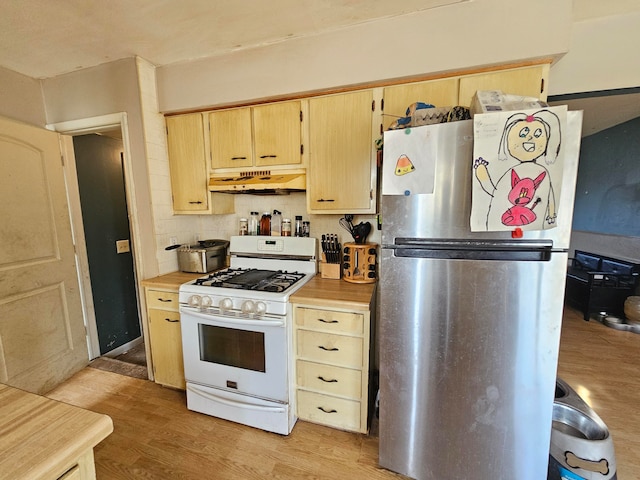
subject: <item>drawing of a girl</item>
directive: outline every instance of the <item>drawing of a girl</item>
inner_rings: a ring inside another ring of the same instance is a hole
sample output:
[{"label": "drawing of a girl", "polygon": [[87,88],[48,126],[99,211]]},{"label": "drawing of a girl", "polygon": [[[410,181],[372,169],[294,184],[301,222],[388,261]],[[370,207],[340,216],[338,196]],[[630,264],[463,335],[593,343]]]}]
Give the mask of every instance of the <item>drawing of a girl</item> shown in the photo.
[{"label": "drawing of a girl", "polygon": [[[475,176],[483,190],[492,197],[487,214],[486,226],[488,231],[505,230],[505,225],[502,221],[503,213],[514,205],[509,198],[512,187],[512,171],[521,179],[529,179],[544,178],[536,190],[529,207],[537,206],[536,211],[542,211],[545,215],[539,215],[530,228],[541,230],[555,226],[557,215],[555,198],[553,188],[553,180],[545,166],[555,163],[559,154],[561,143],[560,121],[556,114],[548,110],[542,110],[533,114],[517,113],[510,116],[505,123],[498,150],[498,160],[505,162],[504,169],[499,170],[500,176],[497,182],[494,182],[488,168],[489,162],[481,157],[474,160]],[[538,163],[543,157],[545,165]],[[495,168],[491,171],[496,172]]]}]

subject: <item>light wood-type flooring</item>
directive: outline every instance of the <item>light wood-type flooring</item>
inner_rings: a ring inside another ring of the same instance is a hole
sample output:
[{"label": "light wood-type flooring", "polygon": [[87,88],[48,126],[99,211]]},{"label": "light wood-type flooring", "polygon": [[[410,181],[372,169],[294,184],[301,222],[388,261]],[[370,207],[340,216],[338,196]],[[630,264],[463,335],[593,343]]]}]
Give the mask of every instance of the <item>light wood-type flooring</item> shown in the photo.
[{"label": "light wood-type flooring", "polygon": [[[98,480],[128,479],[328,479],[335,480],[384,479],[405,478],[377,467],[378,437],[344,432],[300,421],[296,425],[291,435],[285,437],[188,411],[185,406],[185,393],[158,386],[151,382],[91,368],[86,368],[47,395],[49,397],[112,416],[115,431],[95,448],[95,457]],[[618,478],[622,480],[640,480],[640,416],[637,409],[640,404],[640,335],[611,329],[595,321],[585,322],[577,311],[566,308],[560,349],[559,376],[572,386],[596,411],[608,426],[614,439]]]}]

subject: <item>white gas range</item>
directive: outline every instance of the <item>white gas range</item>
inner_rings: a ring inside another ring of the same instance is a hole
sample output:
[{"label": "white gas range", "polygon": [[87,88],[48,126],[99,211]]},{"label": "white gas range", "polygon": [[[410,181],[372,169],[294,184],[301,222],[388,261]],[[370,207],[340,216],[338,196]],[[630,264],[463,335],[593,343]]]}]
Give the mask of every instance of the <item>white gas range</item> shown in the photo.
[{"label": "white gas range", "polygon": [[314,238],[253,236],[234,236],[230,242],[230,267],[181,285],[179,294],[185,375],[187,384],[187,407],[192,410],[281,434],[289,434],[296,420],[293,404],[292,353],[292,310],[288,298],[316,274],[316,244]]}]

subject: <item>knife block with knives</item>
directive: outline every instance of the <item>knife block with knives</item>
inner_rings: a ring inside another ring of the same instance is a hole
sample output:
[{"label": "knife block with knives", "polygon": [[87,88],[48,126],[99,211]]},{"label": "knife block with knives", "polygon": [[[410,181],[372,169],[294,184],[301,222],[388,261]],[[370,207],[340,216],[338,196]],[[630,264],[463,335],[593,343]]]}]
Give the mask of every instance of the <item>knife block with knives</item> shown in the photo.
[{"label": "knife block with knives", "polygon": [[320,272],[322,278],[333,279],[340,279],[342,271],[342,258],[341,245],[336,234],[322,234],[321,241],[322,254],[320,264]]}]

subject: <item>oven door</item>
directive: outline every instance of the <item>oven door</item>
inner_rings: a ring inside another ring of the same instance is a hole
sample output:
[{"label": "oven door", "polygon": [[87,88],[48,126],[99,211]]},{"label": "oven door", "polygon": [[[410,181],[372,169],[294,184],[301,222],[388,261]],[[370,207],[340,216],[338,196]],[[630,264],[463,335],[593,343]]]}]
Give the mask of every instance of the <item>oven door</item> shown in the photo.
[{"label": "oven door", "polygon": [[190,307],[182,307],[180,311],[185,375],[187,382],[203,385],[229,391],[287,403],[288,399],[288,376],[287,372],[288,352],[286,318],[270,317],[265,319],[229,316],[209,312],[205,313]]}]

